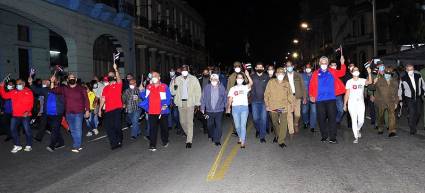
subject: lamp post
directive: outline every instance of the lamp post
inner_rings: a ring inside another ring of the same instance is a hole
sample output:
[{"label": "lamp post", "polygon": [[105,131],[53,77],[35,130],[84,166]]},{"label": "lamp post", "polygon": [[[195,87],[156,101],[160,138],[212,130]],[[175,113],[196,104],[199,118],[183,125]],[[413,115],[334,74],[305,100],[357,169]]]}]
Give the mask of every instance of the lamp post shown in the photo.
[{"label": "lamp post", "polygon": [[377,57],[377,34],[376,17],[376,0],[371,0],[372,6],[373,11],[372,9],[373,25],[373,43],[374,41],[373,45],[374,57]]}]

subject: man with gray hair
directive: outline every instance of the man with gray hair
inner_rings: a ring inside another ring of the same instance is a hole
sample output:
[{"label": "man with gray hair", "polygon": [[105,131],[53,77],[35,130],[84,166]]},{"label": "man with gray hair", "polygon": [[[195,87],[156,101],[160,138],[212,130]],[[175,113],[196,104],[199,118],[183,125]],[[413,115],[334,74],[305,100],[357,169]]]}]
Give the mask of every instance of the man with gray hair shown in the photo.
[{"label": "man with gray hair", "polygon": [[329,139],[329,143],[335,144],[337,142],[336,135],[337,137],[336,120],[336,96],[340,95],[345,93],[345,87],[341,80],[338,78],[344,75],[346,71],[345,60],[343,56],[341,56],[341,70],[336,70],[328,67],[329,63],[329,60],[326,56],[321,57],[319,62],[320,68],[313,73],[310,83],[309,88],[309,93],[311,102],[316,102],[317,108],[317,114],[322,138],[321,141],[325,142]]}]

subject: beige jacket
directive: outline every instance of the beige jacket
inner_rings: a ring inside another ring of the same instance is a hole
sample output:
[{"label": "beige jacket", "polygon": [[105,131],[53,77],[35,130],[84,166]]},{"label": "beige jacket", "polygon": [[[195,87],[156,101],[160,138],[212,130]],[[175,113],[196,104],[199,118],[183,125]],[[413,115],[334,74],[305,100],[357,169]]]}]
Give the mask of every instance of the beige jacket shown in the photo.
[{"label": "beige jacket", "polygon": [[277,79],[273,77],[268,83],[264,94],[264,98],[266,107],[272,110],[283,109],[287,111],[290,104],[291,104],[290,100],[291,92],[289,83],[287,80],[283,80],[283,82],[279,83]]},{"label": "beige jacket", "polygon": [[[187,105],[190,107],[196,106],[200,106],[201,94],[202,94],[201,87],[198,80],[195,76],[189,74],[187,78],[188,80],[188,96]],[[170,87],[171,93],[174,97],[174,102],[176,106],[181,107],[182,105],[182,101],[181,94],[182,94],[181,90],[183,87],[183,83],[184,79],[183,76],[178,76],[175,80],[171,82]],[[177,88],[173,87],[177,84]]]}]

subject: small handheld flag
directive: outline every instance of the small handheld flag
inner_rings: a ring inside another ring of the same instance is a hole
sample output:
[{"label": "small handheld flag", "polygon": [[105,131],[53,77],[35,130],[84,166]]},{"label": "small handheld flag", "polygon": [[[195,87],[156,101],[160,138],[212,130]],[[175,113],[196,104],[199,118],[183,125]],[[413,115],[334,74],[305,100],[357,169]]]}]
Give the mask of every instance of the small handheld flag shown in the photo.
[{"label": "small handheld flag", "polygon": [[336,49],[335,52],[340,52],[342,56],[343,54],[343,49],[341,44],[339,47],[339,48]]},{"label": "small handheld flag", "polygon": [[1,81],[4,82],[9,82],[10,81],[10,77],[11,75],[9,72],[6,77]]}]

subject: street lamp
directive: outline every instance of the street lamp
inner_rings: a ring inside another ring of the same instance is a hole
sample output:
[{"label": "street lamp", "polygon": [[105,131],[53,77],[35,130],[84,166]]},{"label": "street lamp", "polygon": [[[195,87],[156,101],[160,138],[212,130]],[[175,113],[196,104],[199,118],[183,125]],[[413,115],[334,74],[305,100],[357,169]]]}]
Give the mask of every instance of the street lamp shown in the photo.
[{"label": "street lamp", "polygon": [[298,44],[299,42],[299,40],[298,39],[294,39],[293,42],[294,44]]},{"label": "street lamp", "polygon": [[309,24],[306,22],[302,22],[300,25],[301,28],[308,31],[309,30],[310,30]]},{"label": "street lamp", "polygon": [[300,56],[299,55],[297,52],[293,52],[295,53],[292,53],[292,57],[295,59],[296,59]]}]

